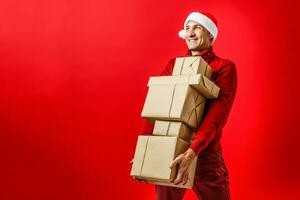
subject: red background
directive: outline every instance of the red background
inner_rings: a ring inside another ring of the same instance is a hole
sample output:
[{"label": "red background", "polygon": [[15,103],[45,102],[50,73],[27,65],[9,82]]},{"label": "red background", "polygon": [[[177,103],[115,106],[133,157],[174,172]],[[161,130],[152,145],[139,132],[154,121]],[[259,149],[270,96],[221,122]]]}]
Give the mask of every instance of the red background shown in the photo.
[{"label": "red background", "polygon": [[[149,76],[158,74],[170,58],[185,54],[185,44],[177,35],[183,24],[185,18],[191,11],[204,10],[212,12],[219,21],[219,36],[215,44],[215,52],[220,56],[233,60],[237,65],[239,80],[238,91],[230,117],[224,132],[223,142],[224,156],[230,172],[232,199],[239,200],[255,199],[260,200],[299,199],[300,170],[299,141],[299,98],[298,91],[300,67],[297,61],[299,56],[299,46],[298,5],[290,0],[280,1],[263,0],[243,1],[232,0],[200,1],[138,1],[54,0],[50,1],[30,0],[9,0],[0,2],[0,144],[0,200],[25,199],[61,200],[128,199],[154,199],[154,191],[152,186],[135,182],[129,175],[130,168],[128,164],[133,155],[137,136],[142,122],[140,115],[147,89],[146,84]],[[194,194],[189,190],[185,199],[195,199]]]}]

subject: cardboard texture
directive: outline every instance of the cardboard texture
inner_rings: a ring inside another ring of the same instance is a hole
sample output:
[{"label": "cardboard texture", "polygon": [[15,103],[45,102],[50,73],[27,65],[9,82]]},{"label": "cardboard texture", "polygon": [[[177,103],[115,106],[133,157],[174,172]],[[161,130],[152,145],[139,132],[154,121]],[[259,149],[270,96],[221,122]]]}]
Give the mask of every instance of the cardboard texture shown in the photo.
[{"label": "cardboard texture", "polygon": [[169,85],[175,85],[187,84],[194,88],[201,94],[208,99],[213,99],[217,98],[220,90],[221,89],[210,80],[208,78],[201,74],[196,74],[194,75],[190,75],[170,76],[156,76],[150,77],[150,78],[148,82],[148,87],[150,87],[156,85],[162,85],[160,86]]},{"label": "cardboard texture", "polygon": [[[175,179],[177,175],[177,168],[171,169],[170,170],[170,166],[173,160],[179,155],[183,153],[187,150],[189,146],[189,142],[177,137],[153,136],[139,136],[134,157],[134,160],[131,172],[131,176],[133,177],[150,181],[156,184],[168,184],[172,185],[171,181]],[[194,161],[193,164],[190,168],[190,174],[188,183],[184,185],[175,186],[178,187],[191,187],[193,180],[195,171],[195,167],[196,163]]]},{"label": "cardboard texture", "polygon": [[181,121],[191,128],[196,129],[200,123],[203,113],[206,101],[206,99],[201,95],[193,88],[186,84],[176,85],[154,85],[150,86],[148,92],[144,105],[141,116],[148,119],[153,120],[157,119],[160,120]]},{"label": "cardboard texture", "polygon": [[180,122],[170,121],[166,121],[156,120],[154,126],[153,133],[152,133],[153,135],[164,136],[174,136],[179,137],[187,141],[191,141],[191,140],[193,136],[193,131],[184,124],[185,123]]},{"label": "cardboard texture", "polygon": [[174,66],[172,75],[184,75],[201,74],[205,75],[207,78],[211,79],[212,74],[212,70],[202,57],[198,56],[193,56],[195,57],[182,57],[176,58],[176,60]]}]

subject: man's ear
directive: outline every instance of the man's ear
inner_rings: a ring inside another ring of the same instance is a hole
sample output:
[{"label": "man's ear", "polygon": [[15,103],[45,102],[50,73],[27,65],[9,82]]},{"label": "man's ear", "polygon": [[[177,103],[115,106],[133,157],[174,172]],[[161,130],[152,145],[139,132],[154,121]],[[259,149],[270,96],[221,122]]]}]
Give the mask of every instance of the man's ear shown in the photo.
[{"label": "man's ear", "polygon": [[210,36],[210,41],[211,45],[214,38],[211,33]]}]

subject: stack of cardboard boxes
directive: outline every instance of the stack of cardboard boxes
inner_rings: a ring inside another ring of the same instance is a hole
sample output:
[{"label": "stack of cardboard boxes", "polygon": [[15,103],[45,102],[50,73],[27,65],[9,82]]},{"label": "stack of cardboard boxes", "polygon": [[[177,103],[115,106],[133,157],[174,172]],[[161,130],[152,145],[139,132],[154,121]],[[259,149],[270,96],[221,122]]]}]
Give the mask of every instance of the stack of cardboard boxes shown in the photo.
[{"label": "stack of cardboard boxes", "polygon": [[212,75],[212,70],[206,62],[200,56],[196,57],[185,57],[177,58],[173,70],[172,76],[166,76],[150,77],[148,84],[148,92],[141,116],[155,122],[152,136],[148,136],[142,135],[138,137],[131,174],[135,178],[146,180],[155,184],[172,186],[176,187],[191,188],[193,184],[194,175],[196,166],[197,158],[194,159],[189,169],[189,175],[188,182],[184,185],[176,185],[171,182],[177,177],[177,168],[170,168],[172,161],[179,155],[183,153],[188,149],[193,136],[193,130],[196,130],[199,126],[203,115],[206,99],[217,98],[220,89],[210,80]]}]

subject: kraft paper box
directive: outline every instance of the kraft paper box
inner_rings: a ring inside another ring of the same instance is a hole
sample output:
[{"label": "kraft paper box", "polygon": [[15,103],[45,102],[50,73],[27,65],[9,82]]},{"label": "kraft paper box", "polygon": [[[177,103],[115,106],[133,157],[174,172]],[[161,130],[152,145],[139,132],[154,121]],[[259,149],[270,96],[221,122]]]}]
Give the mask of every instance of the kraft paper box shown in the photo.
[{"label": "kraft paper box", "polygon": [[[170,166],[173,160],[179,155],[185,152],[189,148],[189,143],[182,139],[177,137],[153,136],[139,136],[135,151],[134,160],[131,171],[130,175],[136,178],[147,180],[156,184],[174,185],[170,182],[175,179],[177,175],[177,168],[171,169]],[[194,177],[196,161],[197,159],[194,160],[190,168],[188,183],[184,185],[180,185],[176,187],[184,187],[188,188],[192,187]]]},{"label": "kraft paper box", "polygon": [[164,85],[175,84],[179,85],[183,84],[187,84],[193,87],[194,88],[201,94],[208,99],[213,99],[217,98],[220,90],[221,89],[210,80],[208,78],[201,74],[196,74],[194,75],[186,75],[166,76],[156,76],[150,77],[149,81],[148,82],[148,87],[155,85]]},{"label": "kraft paper box", "polygon": [[211,79],[212,74],[212,70],[209,65],[205,62],[203,58],[199,56],[196,56],[192,57],[178,57],[175,62],[172,75],[185,75],[198,74],[202,74],[206,76],[207,78]]},{"label": "kraft paper box", "polygon": [[179,137],[187,141],[191,141],[191,140],[193,136],[193,131],[189,128],[183,123],[182,122],[168,121],[164,121],[156,120],[154,126],[154,127],[152,135],[169,136],[174,136]]},{"label": "kraft paper box", "polygon": [[183,122],[188,126],[193,129],[197,129],[201,121],[206,101],[206,99],[201,95],[193,88],[186,84],[174,85],[176,84],[167,84],[165,85],[150,85],[149,87],[147,96],[144,105],[141,116],[150,120],[160,120],[179,121]]}]

